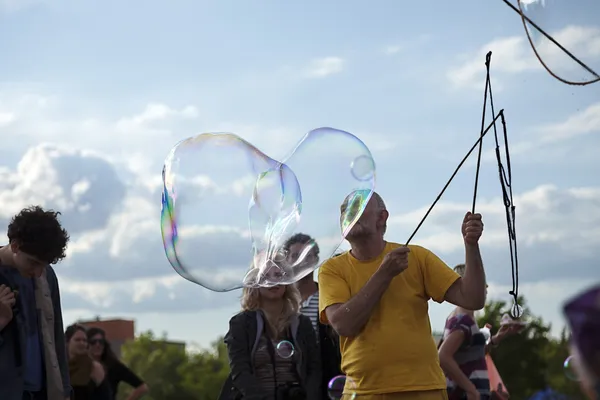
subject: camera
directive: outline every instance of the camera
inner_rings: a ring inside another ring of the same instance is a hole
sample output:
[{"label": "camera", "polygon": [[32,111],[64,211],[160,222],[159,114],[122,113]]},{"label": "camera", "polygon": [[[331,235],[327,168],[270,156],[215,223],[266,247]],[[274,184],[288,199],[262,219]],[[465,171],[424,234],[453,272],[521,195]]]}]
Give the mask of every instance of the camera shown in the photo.
[{"label": "camera", "polygon": [[276,400],[307,400],[306,393],[302,386],[296,383],[290,383],[285,385],[279,386],[277,387],[276,396]]}]

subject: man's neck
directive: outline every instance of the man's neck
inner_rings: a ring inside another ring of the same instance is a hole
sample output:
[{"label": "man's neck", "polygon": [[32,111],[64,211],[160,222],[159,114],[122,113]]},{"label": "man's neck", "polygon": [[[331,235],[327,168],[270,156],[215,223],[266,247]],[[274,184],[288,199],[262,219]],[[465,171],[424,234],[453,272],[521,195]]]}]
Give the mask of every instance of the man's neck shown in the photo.
[{"label": "man's neck", "polygon": [[377,237],[375,238],[371,237],[364,240],[351,243],[351,250],[350,252],[353,257],[360,261],[369,261],[374,259],[380,255],[384,250],[386,246],[386,241],[381,237]]},{"label": "man's neck", "polygon": [[318,287],[311,274],[307,277],[299,281],[298,285],[298,289],[300,292],[303,301],[307,299],[318,291]]}]

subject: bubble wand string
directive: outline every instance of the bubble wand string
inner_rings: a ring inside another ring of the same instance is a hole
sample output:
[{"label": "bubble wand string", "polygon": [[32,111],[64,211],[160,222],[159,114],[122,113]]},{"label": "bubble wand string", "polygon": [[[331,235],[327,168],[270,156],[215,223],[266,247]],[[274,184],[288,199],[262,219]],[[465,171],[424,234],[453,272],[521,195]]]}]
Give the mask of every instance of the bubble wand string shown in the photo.
[{"label": "bubble wand string", "polygon": [[[521,308],[518,303],[519,269],[515,220],[515,209],[512,190],[512,177],[508,139],[504,112],[502,108],[496,115],[494,106],[490,72],[492,51],[486,54],[486,78],[483,107],[481,130],[479,138],[463,158],[458,165],[413,232],[405,243],[405,246],[409,244],[443,195],[461,168],[478,145],[479,148],[472,206],[473,213],[475,209],[482,152],[482,142],[487,133],[493,130],[495,139],[495,151],[498,170],[506,216],[511,264],[512,288],[509,293],[513,298],[513,306],[511,312],[513,318],[521,318]],[[497,120],[501,120],[503,135],[503,146],[506,159],[506,169],[504,166],[500,149],[500,142],[496,125]],[[488,96],[493,119],[484,130]]]},{"label": "bubble wand string", "polygon": [[[570,85],[583,86],[591,84],[600,81],[600,75],[594,71],[569,51],[528,17],[524,14],[521,0],[517,0],[518,8],[513,5],[509,0],[502,0],[505,4],[518,14],[521,16],[522,22],[530,45],[537,59],[551,76],[563,83]],[[595,79],[583,82],[575,82],[564,79],[560,77],[551,70],[542,59],[537,50],[534,44],[528,29],[527,28],[527,23],[528,23],[555,45],[569,57],[587,71],[595,77]]]}]

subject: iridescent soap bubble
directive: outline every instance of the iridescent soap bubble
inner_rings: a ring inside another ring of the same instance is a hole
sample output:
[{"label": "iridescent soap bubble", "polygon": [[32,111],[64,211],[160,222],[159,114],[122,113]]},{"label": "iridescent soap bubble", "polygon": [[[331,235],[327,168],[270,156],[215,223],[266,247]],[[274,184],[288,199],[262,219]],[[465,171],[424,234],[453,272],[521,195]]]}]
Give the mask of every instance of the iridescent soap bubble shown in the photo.
[{"label": "iridescent soap bubble", "polygon": [[[246,141],[233,134],[202,134],[178,143],[167,157],[163,171],[164,188],[161,224],[166,255],[174,268],[182,277],[215,291],[228,291],[244,286],[268,286],[293,283],[314,271],[321,262],[332,255],[361,215],[375,185],[375,166],[372,155],[363,142],[350,133],[330,128],[322,128],[310,132],[303,137],[283,163],[270,158]],[[300,231],[316,238],[321,251],[317,258],[310,245],[296,257],[291,257],[285,246],[286,241]],[[347,207],[340,212],[340,204],[346,197]]]},{"label": "iridescent soap bubble", "polygon": [[[285,195],[276,201],[275,208],[268,205],[273,199],[269,191],[262,188],[261,181],[272,182],[294,182],[279,177],[277,170],[270,170],[258,181],[250,210],[250,224],[255,254],[262,254],[244,280],[246,286],[264,286],[293,283],[310,274],[324,261],[331,257],[343,241],[346,234],[360,217],[375,187],[375,165],[372,154],[362,141],[350,133],[332,128],[321,128],[312,131],[303,137],[290,154],[281,160],[280,168],[289,168],[297,180],[301,193],[298,201],[293,201],[294,197]],[[313,237],[316,242],[306,244],[303,250],[291,253],[286,250],[286,241],[299,232]],[[264,272],[276,264],[283,273],[277,281],[269,280]],[[347,197],[347,206],[343,211],[339,208]],[[287,190],[284,184],[280,193],[285,194]],[[316,245],[320,251],[316,255]],[[274,186],[267,183],[266,187]],[[279,258],[279,263],[273,260]]]},{"label": "iridescent soap bubble", "polygon": [[359,181],[367,181],[373,178],[375,171],[375,163],[372,157],[367,155],[361,155],[352,161],[351,168],[351,172],[354,178]]},{"label": "iridescent soap bubble", "polygon": [[295,353],[294,346],[290,341],[284,340],[278,343],[276,347],[277,354],[282,358],[287,359],[293,357],[294,353]]},{"label": "iridescent soap bubble", "polygon": [[[582,84],[600,81],[600,17],[600,2],[596,0],[518,0],[526,35],[524,42],[514,42],[513,46],[515,51],[524,52],[519,55],[519,59],[513,62],[515,71],[540,70],[544,67],[557,78],[571,83]],[[555,42],[562,46],[566,51],[560,48]],[[568,53],[574,56],[578,61],[574,60]],[[554,39],[554,42],[541,31]]]},{"label": "iridescent soap bubble", "polygon": [[565,360],[563,364],[563,367],[565,375],[568,379],[575,381],[579,380],[578,377],[576,364],[575,366],[576,361],[573,356],[568,356]]},{"label": "iridescent soap bubble", "polygon": [[233,134],[223,133],[205,133],[179,142],[171,151],[166,160],[163,170],[163,183],[161,227],[165,252],[173,268],[183,277],[213,291],[227,291],[242,287],[243,279],[256,254],[252,247],[252,232],[249,226],[249,209],[252,199],[260,199],[259,206],[264,224],[275,221],[283,215],[289,218],[298,218],[300,196],[300,189],[295,175],[288,167],[269,157],[248,142]]},{"label": "iridescent soap bubble", "polygon": [[353,380],[344,375],[338,375],[331,379],[328,384],[328,395],[331,400],[354,400],[356,397],[355,388],[355,384]]}]

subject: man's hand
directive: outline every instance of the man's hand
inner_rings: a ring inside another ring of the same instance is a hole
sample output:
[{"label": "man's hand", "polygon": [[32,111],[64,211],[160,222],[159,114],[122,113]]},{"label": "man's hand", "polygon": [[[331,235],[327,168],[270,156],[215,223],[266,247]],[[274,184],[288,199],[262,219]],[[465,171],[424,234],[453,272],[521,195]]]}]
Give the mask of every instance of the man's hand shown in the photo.
[{"label": "man's hand", "polygon": [[524,325],[516,324],[505,324],[500,326],[499,330],[493,338],[494,343],[497,344],[506,337],[509,336],[520,333],[525,327]]},{"label": "man's hand", "polygon": [[4,329],[10,322],[13,317],[13,313],[12,309],[16,301],[15,296],[11,288],[4,285],[0,285],[0,330]]},{"label": "man's hand", "polygon": [[471,391],[467,391],[466,394],[467,400],[480,400],[480,393],[476,390],[469,390]]},{"label": "man's hand", "polygon": [[383,273],[391,279],[392,278],[398,275],[408,268],[408,257],[410,250],[407,246],[403,246],[393,250],[387,254],[385,256],[379,268]]},{"label": "man's hand", "polygon": [[462,225],[462,233],[465,244],[472,245],[476,245],[481,237],[484,227],[481,214],[472,214],[471,212],[467,212],[464,218]]}]

